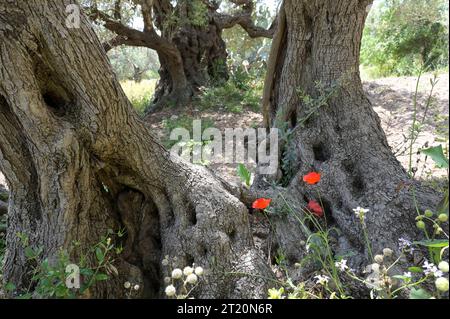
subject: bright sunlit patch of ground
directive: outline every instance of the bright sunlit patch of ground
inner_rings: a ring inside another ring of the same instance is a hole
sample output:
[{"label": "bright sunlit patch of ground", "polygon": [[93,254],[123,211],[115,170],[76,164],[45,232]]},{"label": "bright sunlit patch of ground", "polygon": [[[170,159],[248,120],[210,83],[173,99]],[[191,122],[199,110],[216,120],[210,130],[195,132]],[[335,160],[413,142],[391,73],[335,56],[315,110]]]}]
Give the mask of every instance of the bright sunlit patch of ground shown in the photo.
[{"label": "bright sunlit patch of ground", "polygon": [[129,80],[120,82],[125,93],[137,111],[144,112],[145,108],[149,105],[152,99],[155,89],[157,81],[156,79],[152,79],[148,80],[144,80],[138,83],[134,81]]}]

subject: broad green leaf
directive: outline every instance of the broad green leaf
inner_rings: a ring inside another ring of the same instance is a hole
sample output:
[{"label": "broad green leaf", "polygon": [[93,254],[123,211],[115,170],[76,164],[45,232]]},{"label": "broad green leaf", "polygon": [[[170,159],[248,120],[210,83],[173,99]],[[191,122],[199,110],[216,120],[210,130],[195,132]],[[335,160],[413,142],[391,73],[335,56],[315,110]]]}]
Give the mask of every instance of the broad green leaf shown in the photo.
[{"label": "broad green leaf", "polygon": [[98,281],[104,281],[109,279],[109,276],[107,274],[99,273],[95,276],[95,279]]},{"label": "broad green leaf", "polygon": [[443,150],[442,145],[439,145],[439,146],[421,150],[422,153],[432,158],[432,159],[435,163],[437,167],[442,168],[449,168],[449,161],[445,156]]},{"label": "broad green leaf", "polygon": [[237,168],[237,173],[243,183],[244,182],[249,188],[251,181],[251,173],[243,164],[239,164]]},{"label": "broad green leaf", "polygon": [[414,244],[432,248],[443,248],[449,246],[449,241],[447,240],[425,240],[421,241],[415,241]]},{"label": "broad green leaf", "polygon": [[410,294],[410,299],[430,299],[432,296],[425,290],[421,288],[417,289],[416,288],[412,288]]},{"label": "broad green leaf", "polygon": [[422,273],[423,271],[423,269],[419,267],[410,267],[407,269],[411,272],[416,273]]},{"label": "broad green leaf", "polygon": [[104,261],[104,257],[105,257],[102,251],[98,246],[95,251],[96,256],[98,261],[101,263]]}]

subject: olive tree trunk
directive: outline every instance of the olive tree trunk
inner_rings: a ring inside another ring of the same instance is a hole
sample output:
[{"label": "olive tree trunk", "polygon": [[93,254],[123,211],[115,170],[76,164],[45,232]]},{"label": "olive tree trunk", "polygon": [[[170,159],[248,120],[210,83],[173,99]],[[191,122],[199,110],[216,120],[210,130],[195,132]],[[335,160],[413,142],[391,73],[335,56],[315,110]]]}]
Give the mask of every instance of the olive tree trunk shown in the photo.
[{"label": "olive tree trunk", "polygon": [[[280,20],[269,63],[263,105],[266,125],[270,127],[287,128],[291,130],[290,143],[282,143],[279,175],[271,177],[282,184],[281,193],[291,204],[295,211],[304,211],[309,200],[323,202],[328,228],[335,227],[341,230],[334,248],[337,255],[356,255],[351,258],[356,268],[370,259],[361,224],[352,209],[362,207],[370,210],[366,217],[367,234],[374,254],[378,253],[384,248],[391,248],[398,252],[398,238],[416,239],[421,236],[415,225],[415,217],[418,211],[435,208],[438,201],[435,193],[411,179],[391,151],[377,115],[363,92],[359,71],[359,60],[361,40],[364,25],[371,1],[352,0],[342,1],[323,0],[317,1],[299,1],[285,0],[279,14]],[[305,255],[305,247],[299,244],[313,229],[304,230],[293,217],[274,218],[278,244],[284,249],[290,261],[296,262]],[[311,171],[321,172],[322,178],[318,185],[307,185],[301,178]],[[269,189],[267,184],[260,179],[256,186]]]},{"label": "olive tree trunk", "polygon": [[10,189],[6,262],[4,268],[4,281],[14,283],[19,289],[29,287],[31,267],[17,233],[28,235],[30,247],[44,247],[41,258],[54,259],[60,249],[68,249],[76,240],[86,252],[110,229],[126,228],[125,250],[116,263],[120,275],[96,285],[91,292],[92,297],[119,298],[125,296],[124,281],[139,282],[144,288],[140,297],[162,297],[164,288],[163,279],[168,275],[159,267],[164,256],[178,257],[179,267],[194,263],[206,269],[205,281],[193,293],[198,297],[223,298],[249,298],[262,297],[266,289],[265,284],[260,278],[270,276],[270,271],[256,252],[249,227],[248,212],[244,204],[225,190],[206,169],[188,164],[173,156],[159,144],[148,126],[135,113],[115,77],[102,48],[86,17],[82,16],[81,28],[67,28],[65,9],[71,1],[50,0],[46,1],[32,0],[19,2],[7,0],[0,3],[0,169],[5,175]]},{"label": "olive tree trunk", "polygon": [[[189,17],[193,14],[189,12],[191,6],[183,6],[180,13],[182,21],[187,21],[174,30],[168,27],[164,27],[164,18],[162,18],[161,28],[163,37],[170,38],[172,42],[177,48],[180,53],[182,61],[182,66],[187,82],[186,90],[191,94],[196,94],[201,87],[221,84],[228,80],[228,72],[227,61],[228,55],[225,42],[222,38],[222,31],[213,18],[214,11],[209,12],[204,18],[202,25],[196,25],[189,21]],[[156,88],[154,99],[155,106],[151,109],[157,110],[160,105],[167,104],[168,100],[164,98],[172,92],[173,83],[171,75],[169,71],[173,61],[160,56],[160,62],[161,66],[159,71],[160,79]]]}]

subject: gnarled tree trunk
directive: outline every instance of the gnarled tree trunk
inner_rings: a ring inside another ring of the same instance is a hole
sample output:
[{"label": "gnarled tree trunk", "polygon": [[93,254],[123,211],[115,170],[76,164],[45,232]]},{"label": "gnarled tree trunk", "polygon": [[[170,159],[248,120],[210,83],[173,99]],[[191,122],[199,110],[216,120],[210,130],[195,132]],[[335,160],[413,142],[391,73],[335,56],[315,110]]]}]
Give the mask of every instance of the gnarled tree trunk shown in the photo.
[{"label": "gnarled tree trunk", "polygon": [[109,50],[116,46],[125,45],[147,47],[155,50],[158,54],[161,66],[159,71],[160,77],[154,97],[153,104],[147,108],[149,112],[158,110],[163,107],[173,105],[184,106],[189,102],[192,96],[199,92],[200,87],[220,84],[228,80],[227,57],[226,45],[222,37],[222,30],[239,25],[247,32],[250,37],[272,37],[276,29],[276,23],[272,24],[270,28],[265,29],[254,24],[253,17],[255,6],[254,0],[230,0],[238,9],[233,15],[219,13],[220,2],[214,1],[192,0],[182,0],[174,2],[169,0],[136,0],[132,1],[135,5],[139,4],[144,21],[144,27],[142,31],[131,28],[121,23],[121,1],[116,0],[114,8],[115,16],[110,16],[105,12],[99,10],[94,2],[91,7],[86,8],[91,19],[102,21],[107,29],[117,35],[104,45],[105,51]]},{"label": "gnarled tree trunk", "polygon": [[[410,239],[420,238],[420,234],[415,225],[416,210],[433,209],[437,205],[436,194],[410,178],[392,153],[380,124],[379,119],[363,91],[359,73],[359,59],[361,40],[365,20],[371,1],[363,0],[334,1],[330,0],[310,1],[285,0],[280,13],[279,31],[275,38],[269,63],[263,105],[267,126],[282,127],[286,125],[291,131],[291,142],[282,146],[281,172],[272,178],[283,183],[282,193],[299,212],[311,200],[322,201],[329,227],[336,227],[342,231],[335,248],[335,253],[348,254],[351,250],[356,254],[351,260],[356,268],[369,259],[361,225],[353,210],[358,207],[370,209],[366,221],[368,236],[375,254],[385,248],[391,248],[398,252],[398,238],[403,237]],[[304,255],[304,248],[297,244],[308,235],[298,227],[292,225],[297,222],[289,217],[275,220],[278,243],[287,252],[289,260],[296,261]],[[314,170],[322,174],[322,182],[313,186],[304,184],[302,176]],[[265,187],[261,179],[257,186]],[[327,103],[309,103],[321,100]]]},{"label": "gnarled tree trunk", "polygon": [[[20,289],[28,287],[32,267],[25,256],[24,249],[17,235],[18,231],[29,237],[30,246],[44,248],[41,258],[54,259],[60,249],[69,249],[74,240],[80,243],[80,248],[86,251],[109,229],[126,228],[125,251],[116,263],[120,275],[104,283],[98,283],[91,291],[91,297],[124,297],[124,281],[138,282],[143,286],[142,297],[162,297],[164,274],[160,266],[163,255],[177,256],[180,267],[193,263],[203,266],[207,271],[204,283],[193,292],[200,297],[222,298],[229,297],[262,297],[265,290],[265,282],[259,278],[270,276],[270,271],[255,250],[250,232],[246,207],[223,188],[207,170],[188,164],[173,156],[159,144],[148,126],[135,114],[113,73],[102,48],[84,15],[80,28],[66,28],[65,8],[71,1],[50,0],[45,2],[34,0],[17,2],[8,0],[0,2],[0,167],[7,177],[11,193],[8,216],[7,249],[4,280],[13,283]],[[232,275],[228,272],[249,273],[253,276]]]},{"label": "gnarled tree trunk", "polygon": [[[222,37],[222,31],[215,20],[215,12],[216,8],[212,6],[207,6],[203,16],[200,16],[201,21],[195,21],[193,17],[198,13],[195,11],[196,7],[190,2],[182,2],[177,6],[176,15],[179,22],[176,26],[168,23],[171,15],[175,14],[175,10],[170,3],[161,0],[154,8],[156,19],[156,24],[161,31],[162,37],[169,39],[177,48],[180,53],[183,63],[183,70],[187,80],[189,93],[190,91],[193,95],[200,87],[220,84],[228,80],[227,56],[226,45]],[[159,71],[160,77],[154,96],[154,103],[156,104],[152,109],[158,109],[159,105],[166,104],[164,97],[169,95],[172,90],[173,84],[169,71],[172,61],[167,59],[160,59],[161,66]]]}]

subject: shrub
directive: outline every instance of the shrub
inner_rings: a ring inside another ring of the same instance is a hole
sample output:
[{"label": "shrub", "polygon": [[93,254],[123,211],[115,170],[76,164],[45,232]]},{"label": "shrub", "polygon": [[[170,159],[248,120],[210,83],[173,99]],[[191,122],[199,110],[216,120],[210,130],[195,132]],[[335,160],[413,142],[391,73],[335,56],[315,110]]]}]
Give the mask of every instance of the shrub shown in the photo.
[{"label": "shrub", "polygon": [[260,104],[263,88],[263,80],[259,72],[256,67],[254,69],[248,70],[243,66],[234,68],[231,68],[231,76],[229,80],[219,86],[215,86],[201,89],[202,91],[195,101],[201,110],[222,108],[229,112],[236,113],[242,113],[246,107],[254,111],[258,111]]},{"label": "shrub", "polygon": [[434,70],[446,67],[448,63],[448,27],[445,21],[445,13],[449,4],[442,0],[385,0],[378,6],[372,9],[367,21],[362,44],[361,57],[361,63],[372,77],[395,75],[412,75],[423,66],[430,70]]}]

